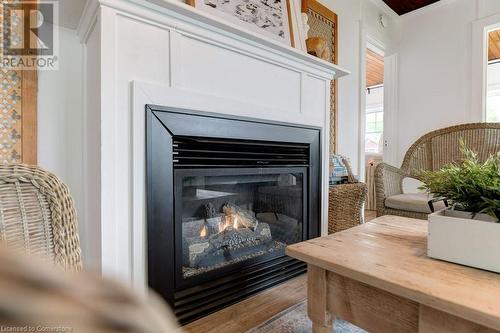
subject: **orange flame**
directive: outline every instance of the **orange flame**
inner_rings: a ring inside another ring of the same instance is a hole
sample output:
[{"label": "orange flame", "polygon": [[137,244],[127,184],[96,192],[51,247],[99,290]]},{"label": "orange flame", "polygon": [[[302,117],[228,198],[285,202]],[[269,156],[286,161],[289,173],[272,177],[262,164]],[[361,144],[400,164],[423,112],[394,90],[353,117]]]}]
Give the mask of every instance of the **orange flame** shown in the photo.
[{"label": "orange flame", "polygon": [[208,234],[208,229],[206,225],[203,225],[203,226],[200,232],[200,237],[206,237]]}]

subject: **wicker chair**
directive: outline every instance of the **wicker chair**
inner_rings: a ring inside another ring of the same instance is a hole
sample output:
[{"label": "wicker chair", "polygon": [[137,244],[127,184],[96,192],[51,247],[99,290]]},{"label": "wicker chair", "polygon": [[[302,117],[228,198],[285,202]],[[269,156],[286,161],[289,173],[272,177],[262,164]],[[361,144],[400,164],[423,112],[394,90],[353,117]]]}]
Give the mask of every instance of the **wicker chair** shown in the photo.
[{"label": "wicker chair", "polygon": [[363,206],[367,193],[367,187],[365,183],[349,183],[330,186],[329,195],[328,226],[328,233],[330,234],[342,231],[354,227],[363,223]]},{"label": "wicker chair", "polygon": [[17,164],[15,165],[0,165],[0,240],[6,243],[13,248],[23,250],[31,254],[46,258],[67,270],[79,271],[82,267],[80,243],[77,231],[77,222],[73,199],[69,194],[67,186],[56,176],[42,169],[35,166]]},{"label": "wicker chair", "polygon": [[2,332],[56,332],[115,333],[119,332],[138,333],[181,333],[182,329],[177,324],[173,314],[161,298],[151,291],[146,294],[138,294],[129,287],[121,284],[120,282],[103,278],[97,275],[86,272],[66,272],[51,265],[46,265],[43,260],[22,254],[0,245],[0,320]]},{"label": "wicker chair", "polygon": [[348,160],[344,158],[343,161],[348,173],[348,184],[330,185],[329,190],[328,228],[328,233],[330,234],[342,231],[356,226],[363,223],[363,205],[365,201],[367,193],[367,187],[365,183],[358,182],[354,177]]},{"label": "wicker chair", "polygon": [[[377,216],[388,215],[395,215],[423,219],[427,219],[427,215],[433,211],[432,204],[428,204],[431,198],[424,193],[420,194],[404,194],[402,188],[403,180],[406,176],[418,179],[420,170],[438,170],[447,164],[461,160],[462,156],[459,149],[459,139],[465,140],[466,144],[478,154],[479,159],[483,161],[487,159],[489,155],[495,153],[500,150],[500,123],[471,123],[440,129],[426,134],[417,140],[408,150],[405,155],[401,168],[397,168],[381,162],[375,170],[376,194]],[[445,205],[438,203],[438,208]]]}]

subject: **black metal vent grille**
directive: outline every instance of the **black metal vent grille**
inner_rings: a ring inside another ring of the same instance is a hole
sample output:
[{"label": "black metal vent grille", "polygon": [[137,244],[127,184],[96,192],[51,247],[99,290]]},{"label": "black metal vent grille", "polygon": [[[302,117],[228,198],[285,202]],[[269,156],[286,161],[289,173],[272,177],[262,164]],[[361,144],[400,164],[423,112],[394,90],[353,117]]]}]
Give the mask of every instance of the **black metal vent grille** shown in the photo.
[{"label": "black metal vent grille", "polygon": [[268,166],[305,166],[309,165],[309,145],[296,143],[265,142],[261,141],[221,139],[193,137],[174,137],[173,144],[173,162],[175,168],[190,167],[188,168],[205,167],[244,167],[259,166],[263,167]]},{"label": "black metal vent grille", "polygon": [[181,324],[186,324],[200,317],[216,311],[228,305],[233,304],[262,290],[275,285],[302,274],[306,273],[306,263],[287,257],[282,257],[256,267],[250,267],[225,278],[217,280],[185,290],[175,292],[174,309],[175,315]]}]

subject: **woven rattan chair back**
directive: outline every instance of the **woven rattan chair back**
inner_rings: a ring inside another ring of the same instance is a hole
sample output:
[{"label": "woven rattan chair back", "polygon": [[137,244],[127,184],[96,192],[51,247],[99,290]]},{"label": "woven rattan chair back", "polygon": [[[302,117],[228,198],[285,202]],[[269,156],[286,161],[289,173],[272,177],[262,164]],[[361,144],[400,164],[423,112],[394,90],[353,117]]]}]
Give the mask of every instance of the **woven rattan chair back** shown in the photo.
[{"label": "woven rattan chair back", "polygon": [[483,161],[487,159],[489,155],[493,154],[500,150],[500,123],[472,123],[443,128],[426,134],[417,140],[407,151],[404,158],[401,169],[410,176],[418,178],[420,170],[439,170],[445,165],[450,163],[460,161],[461,157],[459,141],[464,140],[468,147],[477,153],[480,160]]},{"label": "woven rattan chair back", "polygon": [[342,156],[342,160],[347,170],[348,176],[348,183],[331,186],[329,188],[329,199],[328,222],[328,233],[330,234],[342,231],[356,226],[363,223],[363,216],[362,211],[367,192],[367,188],[366,184],[357,182],[352,172],[349,160]]},{"label": "woven rattan chair back", "polygon": [[73,199],[69,194],[67,186],[53,174],[35,166],[17,164],[15,165],[0,165],[0,240],[15,248],[22,249],[28,253],[48,258],[65,269],[79,271],[82,267],[80,244],[77,229],[77,222]]}]

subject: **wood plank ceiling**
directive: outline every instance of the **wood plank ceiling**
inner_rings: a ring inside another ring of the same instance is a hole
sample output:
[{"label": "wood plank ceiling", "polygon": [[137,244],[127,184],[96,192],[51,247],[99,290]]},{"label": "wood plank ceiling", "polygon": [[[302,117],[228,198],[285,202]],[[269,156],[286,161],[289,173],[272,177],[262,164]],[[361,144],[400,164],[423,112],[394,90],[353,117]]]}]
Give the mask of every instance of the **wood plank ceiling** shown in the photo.
[{"label": "wood plank ceiling", "polygon": [[418,9],[439,1],[440,0],[382,0],[399,15],[402,15],[407,13]]},{"label": "wood plank ceiling", "polygon": [[367,57],[366,68],[366,87],[370,87],[383,84],[384,72],[384,61],[382,56],[371,50],[367,48],[367,52],[366,59]]},{"label": "wood plank ceiling", "polygon": [[492,61],[500,59],[500,29],[489,32],[488,45],[488,61]]}]

